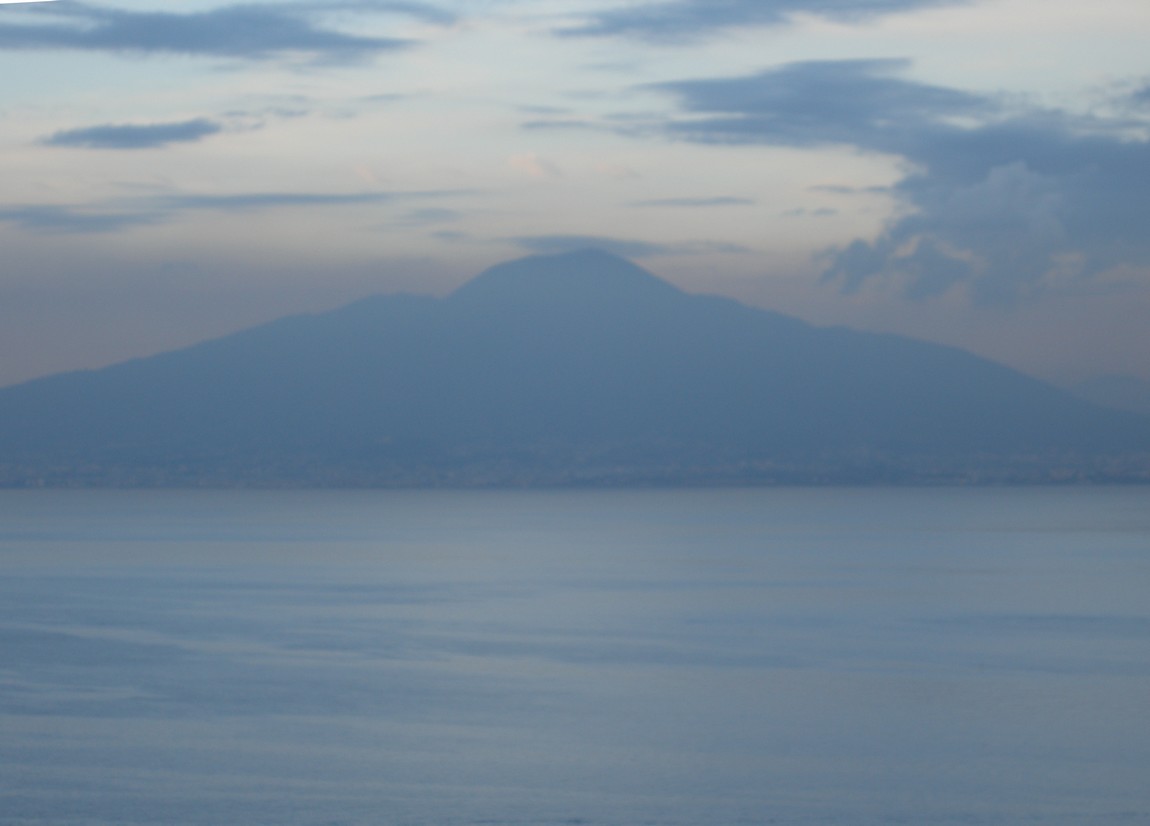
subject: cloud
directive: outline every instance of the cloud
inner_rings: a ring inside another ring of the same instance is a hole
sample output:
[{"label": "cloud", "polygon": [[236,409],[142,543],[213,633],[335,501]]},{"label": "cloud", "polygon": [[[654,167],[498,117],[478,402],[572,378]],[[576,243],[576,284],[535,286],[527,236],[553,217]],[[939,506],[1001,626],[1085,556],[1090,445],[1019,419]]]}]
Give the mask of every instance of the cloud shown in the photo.
[{"label": "cloud", "polygon": [[[938,296],[964,283],[974,301],[985,304],[1011,304],[1052,290],[1079,289],[1091,278],[1120,267],[1150,267],[1150,238],[1145,233],[1141,218],[1150,212],[1150,142],[1128,141],[1116,136],[1080,134],[1071,120],[1060,127],[1047,118],[1021,116],[975,128],[942,130],[925,137],[907,155],[920,169],[896,184],[894,194],[908,212],[888,225],[874,242],[859,242],[835,254],[825,276],[848,291],[857,290],[868,277],[897,275],[903,279],[910,298]],[[858,263],[859,243],[866,243],[880,267]]]},{"label": "cloud", "polygon": [[115,232],[129,227],[156,223],[160,217],[147,212],[100,211],[61,205],[13,205],[0,208],[0,222],[5,222],[30,231],[51,234],[99,234]]},{"label": "cloud", "polygon": [[555,254],[590,248],[600,249],[626,258],[641,258],[672,255],[690,255],[714,253],[747,253],[748,249],[740,245],[723,242],[705,241],[682,242],[673,244],[662,244],[633,239],[626,239],[604,236],[582,235],[541,235],[516,237],[509,240],[528,252],[546,254]]},{"label": "cloud", "polygon": [[186,12],[136,11],[79,2],[52,3],[34,7],[41,22],[0,22],[0,48],[36,50],[75,50],[154,54],[172,54],[264,60],[296,53],[318,61],[342,62],[362,60],[376,54],[410,46],[411,41],[349,34],[321,27],[312,18],[330,11],[391,12],[419,16],[438,23],[451,17],[431,6],[420,3],[395,3],[362,1],[358,2],[262,4],[236,4],[202,11]]},{"label": "cloud", "polygon": [[1123,135],[1128,122],[1086,121],[1061,112],[1014,109],[993,98],[907,80],[896,75],[908,64],[890,59],[795,63],[749,76],[668,83],[655,87],[676,97],[686,117],[674,117],[653,127],[676,139],[704,143],[729,143],[813,147],[839,145],[901,157],[910,171],[889,191],[902,208],[875,240],[857,240],[843,248],[827,251],[824,278],[850,293],[875,277],[897,278],[910,298],[925,299],[962,287],[977,304],[1010,304],[1054,290],[1082,289],[1090,279],[1118,267],[1150,267],[1150,239],[1141,223],[1150,210],[1150,143]]},{"label": "cloud", "polygon": [[108,124],[57,132],[41,141],[44,145],[62,147],[77,147],[101,149],[145,149],[162,147],[173,143],[196,142],[222,131],[222,126],[214,121],[202,118],[180,122],[139,125],[125,124]]},{"label": "cloud", "polygon": [[471,240],[472,236],[465,232],[457,230],[442,230],[431,233],[431,237],[435,238],[439,240],[453,243],[458,242]]},{"label": "cloud", "polygon": [[729,206],[746,206],[756,204],[754,200],[742,197],[720,196],[719,197],[673,198],[645,200],[633,202],[632,206],[645,207],[698,208]]},{"label": "cloud", "polygon": [[410,211],[399,218],[397,223],[407,226],[425,226],[437,224],[449,223],[457,221],[462,217],[462,213],[455,210],[445,208],[430,207]]},{"label": "cloud", "polygon": [[813,217],[817,218],[826,217],[831,217],[839,214],[837,210],[830,208],[818,208],[814,209],[796,208],[779,213],[784,217]]},{"label": "cloud", "polygon": [[857,60],[799,62],[742,77],[682,81],[658,84],[650,88],[672,94],[691,117],[665,123],[662,128],[671,136],[704,143],[758,143],[804,147],[841,144],[888,152],[907,153],[906,141],[940,124],[943,118],[988,115],[995,109],[983,96],[905,80],[896,75],[909,66],[908,61],[897,59]]},{"label": "cloud", "polygon": [[414,193],[372,192],[340,194],[296,192],[258,192],[220,195],[203,195],[185,194],[165,196],[152,200],[156,207],[163,210],[252,211],[283,207],[299,207],[336,206],[390,203],[401,197],[410,197]]},{"label": "cloud", "polygon": [[519,125],[523,130],[544,131],[560,131],[564,130],[579,131],[598,131],[602,129],[600,125],[590,120],[573,117],[565,117],[561,118],[544,118],[525,121]]},{"label": "cloud", "polygon": [[680,41],[697,39],[722,30],[751,26],[774,26],[785,25],[798,15],[812,15],[840,21],[855,22],[922,9],[966,3],[970,0],[673,0],[669,3],[665,0],[605,10],[591,15],[584,24],[560,30],[560,34],[568,36],[623,36],[655,41]]},{"label": "cloud", "polygon": [[[283,208],[306,207],[312,208],[383,204],[466,193],[443,191],[425,191],[405,192],[376,191],[356,193],[263,192],[221,194],[169,194],[135,198],[117,199],[85,205],[16,205],[0,206],[0,221],[34,232],[65,234],[109,233],[136,226],[157,224],[171,221],[181,213],[196,211],[225,212],[252,212]],[[440,220],[448,220],[447,212],[435,213]],[[425,222],[430,223],[430,216],[424,215]]]},{"label": "cloud", "polygon": [[459,16],[443,8],[426,2],[397,0],[309,0],[298,0],[294,2],[285,2],[278,5],[306,12],[321,13],[336,11],[404,15],[437,25],[448,26],[457,22]]},{"label": "cloud", "polygon": [[861,187],[850,185],[839,185],[828,184],[824,185],[816,185],[808,187],[808,191],[842,195],[871,194],[889,194],[892,190],[891,186],[881,185],[874,185]]}]

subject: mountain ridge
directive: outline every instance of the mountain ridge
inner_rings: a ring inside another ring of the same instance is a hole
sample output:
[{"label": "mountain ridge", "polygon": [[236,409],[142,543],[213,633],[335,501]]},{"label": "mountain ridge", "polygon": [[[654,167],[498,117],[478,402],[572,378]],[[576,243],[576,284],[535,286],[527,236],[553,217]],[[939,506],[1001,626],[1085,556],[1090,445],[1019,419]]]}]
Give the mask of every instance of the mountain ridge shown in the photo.
[{"label": "mountain ridge", "polygon": [[1095,407],[1036,379],[953,348],[894,336],[822,327],[724,298],[689,294],[621,258],[595,250],[553,256],[533,256],[490,268],[443,299],[405,294],[369,297],[329,312],[291,316],[197,345],[92,371],[54,375],[0,391],[0,483],[178,484],[450,484],[677,483],[864,480],[869,466],[873,481],[962,480],[993,467],[1026,467],[1032,482],[1071,469],[1108,468],[1150,449],[1150,420]]}]

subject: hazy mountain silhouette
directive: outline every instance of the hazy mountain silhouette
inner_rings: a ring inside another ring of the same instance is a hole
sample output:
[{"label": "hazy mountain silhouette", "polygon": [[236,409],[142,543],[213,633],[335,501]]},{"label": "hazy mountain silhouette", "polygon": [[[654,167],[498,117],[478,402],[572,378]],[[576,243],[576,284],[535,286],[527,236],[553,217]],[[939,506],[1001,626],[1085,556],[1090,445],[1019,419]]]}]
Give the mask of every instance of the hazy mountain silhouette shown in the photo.
[{"label": "hazy mountain silhouette", "polygon": [[449,484],[624,481],[853,480],[877,473],[884,478],[943,478],[989,463],[1125,455],[1150,450],[1150,419],[1095,407],[1046,384],[961,351],[899,337],[821,328],[722,298],[687,294],[619,257],[595,251],[525,258],[492,268],[444,299],[403,295],[370,297],[333,312],[291,317],[192,347],[99,370],[59,375],[0,390],[0,457],[8,483],[90,483]]},{"label": "hazy mountain silhouette", "polygon": [[1108,374],[1081,381],[1067,388],[1070,392],[1092,403],[1111,408],[1150,415],[1150,382],[1134,376],[1119,374]]}]

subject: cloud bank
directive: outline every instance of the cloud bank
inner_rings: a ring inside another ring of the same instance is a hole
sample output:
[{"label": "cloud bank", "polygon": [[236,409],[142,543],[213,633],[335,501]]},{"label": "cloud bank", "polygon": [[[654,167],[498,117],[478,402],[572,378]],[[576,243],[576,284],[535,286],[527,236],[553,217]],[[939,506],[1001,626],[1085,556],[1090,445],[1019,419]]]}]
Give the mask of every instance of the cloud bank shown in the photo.
[{"label": "cloud bank", "polygon": [[150,54],[173,54],[257,60],[275,59],[290,54],[304,55],[316,61],[352,62],[412,45],[408,40],[350,34],[322,27],[314,18],[331,11],[394,13],[416,16],[434,22],[448,22],[452,17],[433,6],[420,3],[360,2],[337,3],[235,4],[203,11],[185,12],[135,11],[78,2],[51,3],[35,6],[37,22],[0,22],[0,49],[101,51]]},{"label": "cloud bank", "polygon": [[898,277],[908,297],[927,298],[944,294],[962,285],[977,304],[1010,304],[1051,290],[1088,289],[1094,277],[1119,267],[1150,267],[1150,235],[1144,232],[1143,217],[1150,212],[1150,141],[1120,134],[1121,125],[1080,118],[1061,112],[1013,109],[994,98],[903,79],[899,73],[907,64],[889,59],[793,63],[748,76],[667,83],[655,87],[675,97],[685,117],[673,117],[655,127],[671,138],[693,142],[815,147],[838,145],[901,157],[911,170],[890,190],[903,209],[874,241],[857,240],[842,249],[828,251],[824,278],[851,293],[873,278]]}]

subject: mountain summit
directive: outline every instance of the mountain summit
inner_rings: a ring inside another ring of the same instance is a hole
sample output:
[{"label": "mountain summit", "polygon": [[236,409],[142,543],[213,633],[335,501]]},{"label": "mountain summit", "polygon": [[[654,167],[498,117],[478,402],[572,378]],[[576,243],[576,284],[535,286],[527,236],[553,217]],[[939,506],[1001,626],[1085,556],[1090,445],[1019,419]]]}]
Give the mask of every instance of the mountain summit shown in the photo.
[{"label": "mountain summit", "polygon": [[527,299],[550,301],[652,300],[656,297],[682,293],[678,289],[627,260],[596,249],[585,249],[564,254],[523,258],[492,267],[457,290],[452,296],[453,300],[465,302],[486,301],[505,302]]},{"label": "mountain summit", "polygon": [[688,294],[615,255],[591,250],[555,256],[535,256],[492,267],[445,299],[404,295],[371,297],[329,313],[290,317],[200,345],[99,370],[64,374],[0,390],[0,480],[9,484],[153,484],[380,485],[882,481],[962,480],[974,477],[1036,480],[1071,474],[1113,473],[1150,449],[1150,420],[1090,405],[1029,377],[955,349],[892,336],[822,328],[723,298]]}]

